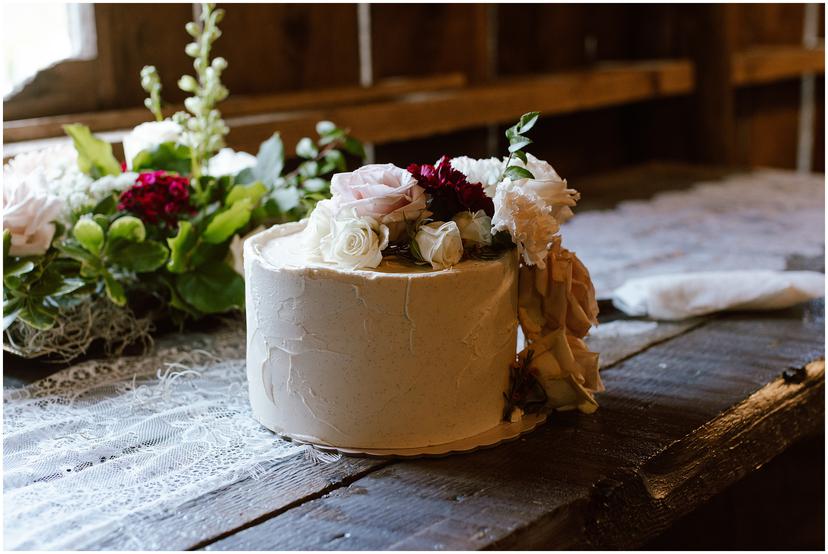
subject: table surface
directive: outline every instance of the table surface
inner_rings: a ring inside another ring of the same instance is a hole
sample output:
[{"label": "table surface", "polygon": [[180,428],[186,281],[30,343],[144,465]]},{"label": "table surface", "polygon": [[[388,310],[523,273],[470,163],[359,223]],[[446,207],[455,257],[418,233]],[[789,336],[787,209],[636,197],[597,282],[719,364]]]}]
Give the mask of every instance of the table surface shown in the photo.
[{"label": "table surface", "polygon": [[[438,459],[398,460],[345,457],[331,463],[311,464],[302,456],[265,467],[258,478],[243,478],[229,486],[209,491],[177,508],[148,518],[142,531],[164,537],[168,549],[206,548],[211,550],[308,549],[634,548],[660,533],[678,519],[805,437],[824,429],[824,301],[817,301],[788,310],[764,313],[736,313],[678,323],[662,323],[638,335],[595,338],[590,345],[602,353],[602,374],[607,391],[599,396],[600,409],[594,414],[558,413],[537,430],[513,442],[490,449]],[[675,187],[726,172],[667,166],[648,166],[605,179],[607,183],[627,182],[626,192],[645,196],[654,174]],[[7,358],[4,385],[18,384],[41,372],[25,373]],[[603,321],[618,318],[619,314],[604,310]],[[117,544],[101,542],[99,548],[118,548]]]}]

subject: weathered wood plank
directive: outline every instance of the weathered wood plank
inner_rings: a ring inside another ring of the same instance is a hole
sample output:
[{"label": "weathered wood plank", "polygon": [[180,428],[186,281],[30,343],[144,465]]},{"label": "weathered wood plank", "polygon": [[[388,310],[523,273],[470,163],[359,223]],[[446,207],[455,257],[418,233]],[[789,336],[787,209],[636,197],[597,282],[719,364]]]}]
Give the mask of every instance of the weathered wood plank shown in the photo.
[{"label": "weathered wood plank", "polygon": [[755,46],[734,54],[732,62],[732,83],[737,86],[744,86],[775,82],[780,80],[797,78],[807,73],[824,73],[825,57],[824,45],[818,48],[807,48],[796,46]]},{"label": "weathered wood plank", "polygon": [[[582,545],[606,547],[635,545],[771,457],[798,438],[822,425],[824,366],[810,366],[801,383],[786,383],[777,375],[791,365],[801,367],[823,355],[824,318],[818,313],[807,317],[785,312],[773,314],[727,316],[653,347],[604,373],[608,391],[600,397],[602,407],[595,415],[559,414],[541,429],[508,446],[447,459],[400,462],[370,474],[347,486],[208,546],[212,549],[326,549],[566,547]],[[629,528],[606,521],[626,501],[636,510],[657,514],[657,524]],[[692,479],[670,479],[691,470]]]}]

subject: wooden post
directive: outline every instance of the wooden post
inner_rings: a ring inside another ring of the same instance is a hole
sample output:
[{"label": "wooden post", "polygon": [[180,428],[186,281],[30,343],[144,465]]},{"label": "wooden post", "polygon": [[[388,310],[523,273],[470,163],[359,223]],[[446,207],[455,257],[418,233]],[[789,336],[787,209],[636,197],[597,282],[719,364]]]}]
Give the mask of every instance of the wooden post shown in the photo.
[{"label": "wooden post", "polygon": [[734,99],[732,80],[732,61],[735,49],[735,11],[733,5],[723,4],[694,5],[692,23],[689,28],[691,51],[695,64],[696,99],[695,136],[697,161],[706,163],[732,165],[737,162]]}]

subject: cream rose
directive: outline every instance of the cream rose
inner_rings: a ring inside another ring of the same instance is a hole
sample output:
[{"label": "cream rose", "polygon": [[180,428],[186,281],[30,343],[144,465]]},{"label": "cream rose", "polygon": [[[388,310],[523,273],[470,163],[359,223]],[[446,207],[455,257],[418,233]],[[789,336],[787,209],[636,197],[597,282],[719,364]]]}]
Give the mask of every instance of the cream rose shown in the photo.
[{"label": "cream rose", "polygon": [[360,216],[353,207],[349,212],[342,213],[335,218],[331,220],[331,231],[320,240],[320,250],[323,260],[353,269],[360,268],[376,268],[382,260],[382,250],[388,245],[389,237],[388,227],[367,216]]},{"label": "cream rose", "polygon": [[536,265],[541,269],[545,268],[547,254],[551,243],[559,228],[558,222],[552,214],[553,208],[549,206],[533,191],[521,185],[521,181],[512,181],[508,178],[498,185],[494,201],[495,209],[492,225],[494,231],[508,231],[527,265]]},{"label": "cream rose", "polygon": [[414,238],[414,243],[421,259],[431,264],[433,269],[442,269],[450,267],[456,264],[461,260],[463,253],[463,244],[459,228],[453,220],[448,222],[434,222],[423,225],[419,228]]},{"label": "cream rose", "polygon": [[463,244],[469,246],[486,246],[491,244],[492,240],[492,234],[491,232],[492,222],[491,218],[487,216],[483,210],[479,210],[473,214],[468,211],[464,211],[460,212],[453,217],[453,221],[457,224]]},{"label": "cream rose", "polygon": [[3,189],[3,229],[10,231],[11,239],[9,254],[13,256],[30,256],[43,255],[49,248],[57,227],[53,222],[61,212],[62,206],[59,199],[35,187],[30,187],[24,182],[7,182]]},{"label": "cream rose", "polygon": [[142,123],[135,127],[129,134],[124,137],[122,142],[127,168],[131,170],[133,160],[141,151],[152,149],[165,142],[178,142],[182,133],[182,129],[180,125],[170,120],[164,120]]},{"label": "cream rose", "polygon": [[256,157],[248,153],[234,150],[230,148],[223,148],[207,162],[207,174],[214,177],[231,176],[235,176],[242,171],[256,165]]},{"label": "cream rose", "polygon": [[409,172],[390,164],[375,164],[362,167],[353,172],[334,175],[331,182],[332,206],[335,213],[355,209],[358,215],[369,217],[388,227],[391,240],[398,240],[405,232],[407,222],[417,220],[426,209],[426,196],[424,190]]}]

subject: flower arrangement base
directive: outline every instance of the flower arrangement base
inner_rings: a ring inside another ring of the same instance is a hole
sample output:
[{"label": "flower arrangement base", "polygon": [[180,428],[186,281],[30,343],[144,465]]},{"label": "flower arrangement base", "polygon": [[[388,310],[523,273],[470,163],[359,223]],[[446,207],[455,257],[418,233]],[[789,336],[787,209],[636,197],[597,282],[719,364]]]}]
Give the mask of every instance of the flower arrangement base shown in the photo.
[{"label": "flower arrangement base", "polygon": [[364,449],[344,447],[316,442],[305,437],[286,434],[270,429],[284,439],[303,444],[311,445],[322,450],[338,452],[346,455],[382,458],[398,458],[441,457],[455,454],[466,453],[482,449],[489,448],[514,440],[532,431],[545,422],[549,411],[531,414],[525,414],[520,421],[512,422],[505,421],[488,430],[473,436],[441,444],[415,448],[405,448],[393,449],[371,448]]}]

